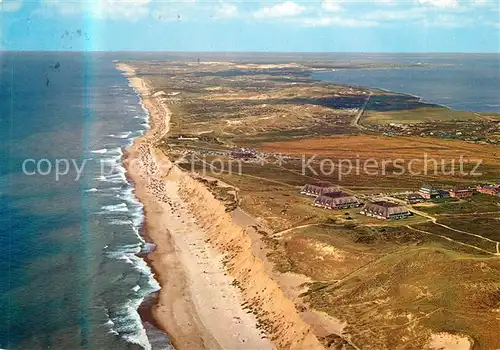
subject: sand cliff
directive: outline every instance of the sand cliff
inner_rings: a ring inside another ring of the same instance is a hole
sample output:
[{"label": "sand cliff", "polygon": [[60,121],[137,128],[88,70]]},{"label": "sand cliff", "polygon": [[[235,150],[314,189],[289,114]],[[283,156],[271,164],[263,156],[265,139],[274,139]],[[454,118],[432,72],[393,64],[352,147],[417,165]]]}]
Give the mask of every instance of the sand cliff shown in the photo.
[{"label": "sand cliff", "polygon": [[171,163],[156,145],[167,132],[171,114],[159,95],[151,96],[151,90],[143,79],[137,77],[132,67],[118,63],[118,69],[122,70],[132,85],[140,94],[144,105],[149,111],[151,128],[144,137],[137,138],[128,152],[125,163],[129,176],[134,182],[138,199],[144,204],[147,235],[158,248],[148,258],[161,286],[157,304],[152,311],[157,324],[168,333],[176,349],[257,348],[308,349],[323,348],[312,332],[310,326],[301,319],[292,301],[283,294],[278,285],[266,272],[263,263],[252,253],[250,236],[243,228],[233,223],[223,204],[219,202],[205,186]]},{"label": "sand cliff", "polygon": [[210,240],[210,243],[225,255],[225,265],[230,274],[235,278],[235,284],[239,287],[248,306],[255,314],[261,327],[269,334],[277,347],[291,349],[306,349],[322,348],[308,325],[299,316],[293,302],[286,298],[276,282],[266,273],[263,262],[252,254],[251,239],[244,229],[234,224],[230,214],[226,212],[224,205],[218,201],[204,185],[183,173],[179,178],[181,189],[179,193],[182,199],[188,204],[198,223]]}]

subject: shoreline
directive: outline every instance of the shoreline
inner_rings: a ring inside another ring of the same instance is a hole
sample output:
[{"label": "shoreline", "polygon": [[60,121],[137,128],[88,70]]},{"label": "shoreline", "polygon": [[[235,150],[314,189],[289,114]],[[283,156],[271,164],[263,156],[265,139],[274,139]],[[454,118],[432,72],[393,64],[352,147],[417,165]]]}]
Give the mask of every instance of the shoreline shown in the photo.
[{"label": "shoreline", "polygon": [[[151,335],[155,336],[154,344],[159,346],[163,349],[168,349],[172,348],[172,341],[166,330],[162,329],[153,315],[152,309],[158,302],[158,298],[159,290],[155,290],[144,297],[138,307],[137,310],[152,349],[152,342],[150,338]],[[153,279],[159,284],[158,272],[153,265],[149,255],[155,252],[157,246],[148,234],[147,227],[147,217],[143,206],[143,216],[142,223],[139,229],[138,233],[144,241],[152,246],[145,250],[141,250],[136,256],[143,260],[150,269]],[[129,153],[127,150],[133,147],[134,143],[131,145],[122,149],[123,154],[121,159],[122,163],[125,168],[125,175],[127,180],[135,192],[136,184],[132,176],[129,175],[128,170],[126,166],[126,162],[129,157]],[[138,91],[133,87],[140,99],[141,106],[149,116],[149,113],[142,103],[142,100]],[[142,203],[134,192],[136,200],[142,204]],[[135,139],[145,136],[143,135]],[[122,75],[125,72],[121,71]]]},{"label": "shoreline", "polygon": [[[155,245],[155,248],[150,252],[140,256],[148,265],[151,269],[154,277],[160,285],[161,289],[145,298],[137,311],[140,315],[146,329],[150,325],[165,334],[169,342],[174,348],[179,349],[183,347],[181,338],[175,335],[175,325],[169,323],[169,321],[159,317],[155,309],[164,303],[161,299],[160,295],[161,291],[168,289],[170,293],[175,294],[172,290],[174,286],[170,286],[166,278],[179,281],[180,285],[186,283],[186,277],[182,270],[175,271],[171,266],[175,266],[176,262],[172,261],[170,266],[164,265],[155,259],[155,255],[162,254],[164,250],[174,250],[173,245],[166,242],[160,244],[159,239],[155,239],[154,235],[150,235],[149,232],[153,232],[156,228],[150,222],[148,212],[154,211],[151,204],[148,205],[147,191],[140,180],[141,176],[132,169],[131,163],[141,159],[137,157],[137,148],[151,136],[155,129],[154,123],[158,122],[153,114],[156,112],[149,109],[145,102],[145,98],[150,96],[150,91],[143,80],[135,76],[135,71],[132,67],[116,62],[117,69],[126,77],[130,85],[137,93],[141,106],[148,115],[148,119],[149,127],[145,134],[134,139],[133,143],[128,149],[123,159],[123,163],[127,172],[127,176],[133,185],[137,199],[143,204],[144,212],[143,226],[141,232],[145,241]],[[198,338],[200,332],[190,328],[190,333],[194,338]],[[190,307],[188,300],[183,300],[184,307]],[[169,116],[165,116],[167,120]],[[177,291],[178,294],[182,292]]]},{"label": "shoreline", "polygon": [[167,334],[170,341],[176,349],[217,349],[224,348],[271,349],[276,348],[263,334],[253,313],[248,312],[243,306],[245,302],[234,283],[234,279],[228,275],[223,262],[225,256],[207,242],[207,237],[188,204],[180,196],[180,183],[184,180],[194,180],[174,167],[155,145],[168,131],[170,112],[158,99],[151,96],[151,92],[145,81],[137,77],[132,67],[120,63],[116,66],[127,78],[130,84],[139,94],[141,102],[148,112],[150,120],[150,128],[144,136],[136,138],[127,151],[127,156],[124,163],[128,175],[134,183],[136,196],[144,207],[146,238],[156,245],[156,249],[147,255],[146,259],[161,287],[157,295],[157,302],[150,310],[154,320],[161,330]]}]

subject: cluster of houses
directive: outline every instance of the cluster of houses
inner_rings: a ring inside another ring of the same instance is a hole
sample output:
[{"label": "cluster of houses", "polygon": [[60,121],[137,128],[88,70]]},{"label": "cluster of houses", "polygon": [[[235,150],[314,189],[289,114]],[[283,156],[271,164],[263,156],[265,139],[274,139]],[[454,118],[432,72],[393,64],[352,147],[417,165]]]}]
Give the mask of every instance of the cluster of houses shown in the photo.
[{"label": "cluster of houses", "polygon": [[500,196],[500,184],[490,185],[491,184],[487,184],[485,185],[480,185],[476,186],[476,190],[481,193],[485,194],[492,195]]},{"label": "cluster of houses", "polygon": [[353,195],[340,191],[337,187],[306,184],[301,189],[300,193],[304,195],[315,197],[314,204],[315,206],[328,209],[346,209],[363,207],[360,213],[367,216],[382,219],[400,219],[405,218],[411,215],[411,213],[405,205],[403,205],[387,201],[377,201],[368,203],[364,205]]},{"label": "cluster of houses", "polygon": [[255,158],[257,157],[257,150],[253,148],[235,148],[230,152],[231,157],[236,158],[244,159]]},{"label": "cluster of houses", "polygon": [[[344,192],[334,186],[327,186],[307,184],[301,188],[300,193],[315,198],[313,204],[317,207],[336,210],[362,207],[360,213],[367,216],[379,219],[402,219],[412,215],[406,205],[386,200],[380,200],[374,201],[364,204],[360,202],[356,196]],[[500,196],[500,184],[492,185],[479,185],[474,188],[470,187],[455,187],[448,190],[437,188],[433,185],[423,184],[420,188],[418,192],[407,195],[406,199],[409,204],[415,204],[424,202],[427,200],[438,198],[467,198],[473,196],[474,191],[486,194]]]},{"label": "cluster of houses", "polygon": [[456,127],[451,127],[451,124],[436,121],[432,122],[426,122],[414,124],[403,124],[395,123],[364,126],[374,131],[387,135],[409,135],[425,137],[438,137],[442,139],[455,139],[482,144],[493,144],[500,145],[500,140],[495,136],[500,125],[497,121],[482,121],[468,121],[462,126],[460,131],[456,131]]},{"label": "cluster of houses", "polygon": [[285,155],[277,153],[267,153],[259,151],[253,148],[238,148],[234,148],[230,151],[224,154],[234,159],[250,163],[260,163],[264,162],[269,164],[273,164],[278,163],[279,165],[283,162],[294,160],[300,160],[300,158],[295,156]]},{"label": "cluster of houses", "polygon": [[455,187],[451,189],[447,190],[443,189],[440,189],[428,184],[423,184],[420,189],[418,194],[420,194],[425,200],[436,198],[444,198],[448,197],[457,198],[462,198],[471,197],[473,194],[473,189],[466,187]]},{"label": "cluster of houses", "polygon": [[500,184],[493,185],[489,184],[482,185],[478,185],[475,187],[462,187],[458,186],[450,189],[441,189],[429,184],[423,184],[417,193],[412,193],[407,196],[407,203],[414,204],[424,202],[427,200],[439,198],[449,198],[447,197],[463,199],[461,198],[465,198],[472,197],[475,191],[486,194],[491,195],[495,195],[500,196]]}]

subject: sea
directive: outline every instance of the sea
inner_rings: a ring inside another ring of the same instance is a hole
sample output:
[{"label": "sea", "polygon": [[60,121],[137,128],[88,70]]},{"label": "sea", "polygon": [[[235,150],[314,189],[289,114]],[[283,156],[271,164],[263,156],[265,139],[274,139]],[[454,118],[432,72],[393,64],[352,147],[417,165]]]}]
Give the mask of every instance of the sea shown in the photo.
[{"label": "sea", "polygon": [[116,69],[111,56],[106,54],[2,52],[0,58],[0,349],[150,349],[151,345],[137,310],[141,301],[160,288],[149,267],[139,255],[153,249],[141,236],[143,221],[143,207],[135,198],[133,185],[128,181],[122,162],[124,149],[148,129],[148,115],[135,91],[129,86],[126,78]]},{"label": "sea", "polygon": [[331,71],[313,73],[312,78],[339,84],[375,88],[412,95],[421,98],[423,102],[441,105],[454,109],[478,112],[500,112],[500,96],[497,91],[500,84],[500,54],[375,54],[367,53],[365,54],[332,54],[339,62],[360,64],[367,63],[385,63],[403,65],[408,65],[408,67],[395,68],[363,69],[335,69]]}]

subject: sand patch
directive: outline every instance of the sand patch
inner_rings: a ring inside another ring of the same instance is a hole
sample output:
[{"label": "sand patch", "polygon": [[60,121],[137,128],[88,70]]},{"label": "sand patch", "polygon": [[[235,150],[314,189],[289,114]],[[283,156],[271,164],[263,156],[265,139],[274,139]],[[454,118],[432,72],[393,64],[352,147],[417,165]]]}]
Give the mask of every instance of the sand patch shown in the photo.
[{"label": "sand patch", "polygon": [[431,336],[431,340],[429,344],[429,349],[436,350],[470,350],[473,344],[470,339],[466,336],[457,335],[444,332],[434,333]]}]

